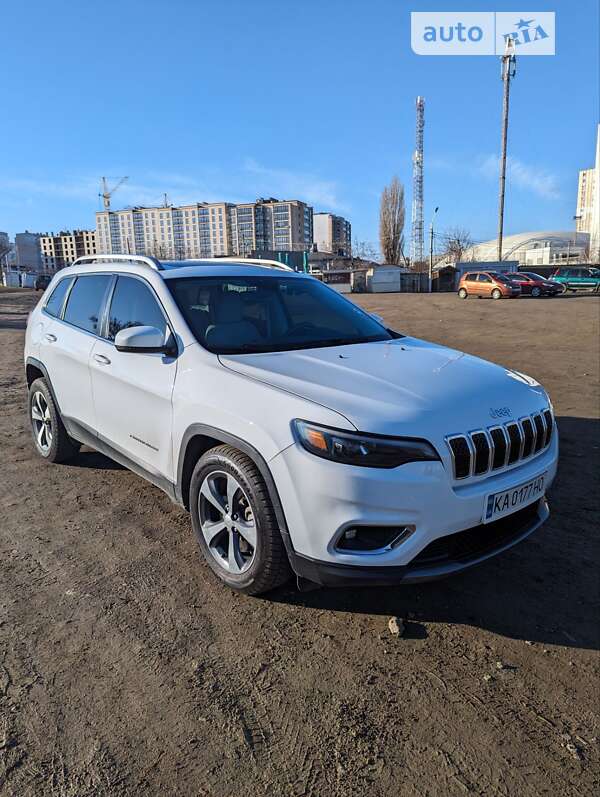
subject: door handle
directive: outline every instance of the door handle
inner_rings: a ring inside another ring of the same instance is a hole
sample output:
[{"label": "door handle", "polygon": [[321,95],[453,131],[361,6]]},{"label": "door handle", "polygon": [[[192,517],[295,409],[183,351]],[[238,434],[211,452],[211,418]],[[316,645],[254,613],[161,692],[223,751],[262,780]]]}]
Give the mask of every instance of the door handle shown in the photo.
[{"label": "door handle", "polygon": [[112,361],[107,357],[101,354],[95,354],[94,356],[94,360],[98,363],[102,365],[109,365]]},{"label": "door handle", "polygon": [[57,337],[53,334],[52,333],[48,333],[44,335],[44,338],[47,342],[52,343],[57,341]]}]

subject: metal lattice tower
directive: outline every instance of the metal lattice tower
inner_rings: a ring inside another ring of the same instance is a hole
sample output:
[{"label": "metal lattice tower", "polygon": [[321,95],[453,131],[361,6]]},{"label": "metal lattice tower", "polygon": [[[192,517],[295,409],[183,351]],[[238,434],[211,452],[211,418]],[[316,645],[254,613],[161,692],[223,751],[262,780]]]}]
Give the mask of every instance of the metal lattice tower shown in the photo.
[{"label": "metal lattice tower", "polygon": [[411,243],[411,256],[412,264],[424,262],[424,232],[423,209],[423,149],[424,115],[425,102],[423,96],[417,96],[416,101],[416,145],[413,157],[413,189]]}]

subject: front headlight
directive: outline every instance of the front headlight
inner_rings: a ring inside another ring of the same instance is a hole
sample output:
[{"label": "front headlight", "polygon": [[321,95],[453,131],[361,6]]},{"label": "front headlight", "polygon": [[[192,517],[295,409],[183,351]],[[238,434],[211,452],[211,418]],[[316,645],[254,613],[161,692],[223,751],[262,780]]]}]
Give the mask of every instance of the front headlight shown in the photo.
[{"label": "front headlight", "polygon": [[314,455],[340,463],[375,468],[393,468],[410,462],[423,461],[439,461],[440,457],[431,444],[424,440],[413,438],[393,438],[376,435],[343,431],[333,429],[297,419],[292,422],[296,438],[305,449]]}]

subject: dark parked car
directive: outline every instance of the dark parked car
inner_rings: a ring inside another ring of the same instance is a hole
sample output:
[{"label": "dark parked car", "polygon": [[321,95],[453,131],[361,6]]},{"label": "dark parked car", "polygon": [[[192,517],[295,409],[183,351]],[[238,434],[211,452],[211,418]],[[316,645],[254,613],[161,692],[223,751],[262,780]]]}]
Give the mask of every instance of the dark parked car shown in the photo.
[{"label": "dark parked car", "polygon": [[559,283],[548,280],[538,274],[531,272],[510,272],[505,275],[513,282],[521,286],[521,295],[530,295],[534,297],[548,296],[552,297],[562,293],[564,289]]},{"label": "dark parked car", "polygon": [[46,289],[50,283],[52,277],[49,275],[40,274],[42,275],[38,275],[35,281],[35,290],[42,291]]}]

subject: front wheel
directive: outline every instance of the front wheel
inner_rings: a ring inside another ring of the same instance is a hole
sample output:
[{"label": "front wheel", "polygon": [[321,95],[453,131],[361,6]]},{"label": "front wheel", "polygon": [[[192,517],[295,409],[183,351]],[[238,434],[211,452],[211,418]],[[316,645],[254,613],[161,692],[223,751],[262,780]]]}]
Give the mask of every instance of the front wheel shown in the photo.
[{"label": "front wheel", "polygon": [[502,298],[502,294],[500,290],[498,289],[494,289],[491,295],[494,300],[498,300]]},{"label": "front wheel", "polygon": [[541,297],[541,289],[538,287],[533,287],[531,293],[532,297],[537,298]]},{"label": "front wheel", "polygon": [[33,438],[36,449],[39,454],[50,462],[59,463],[72,458],[79,450],[81,444],[69,437],[63,423],[46,380],[42,378],[38,378],[30,385],[28,406]]},{"label": "front wheel", "polygon": [[190,487],[190,508],[193,528],[199,545],[210,568],[229,587],[249,595],[255,595],[269,591],[286,582],[291,574],[282,538],[266,485],[258,469],[249,457],[227,444],[207,451],[198,461],[192,475]]},{"label": "front wheel", "polygon": [[468,295],[467,291],[465,288],[461,288],[458,292],[458,294],[459,298],[464,299],[466,299]]}]

